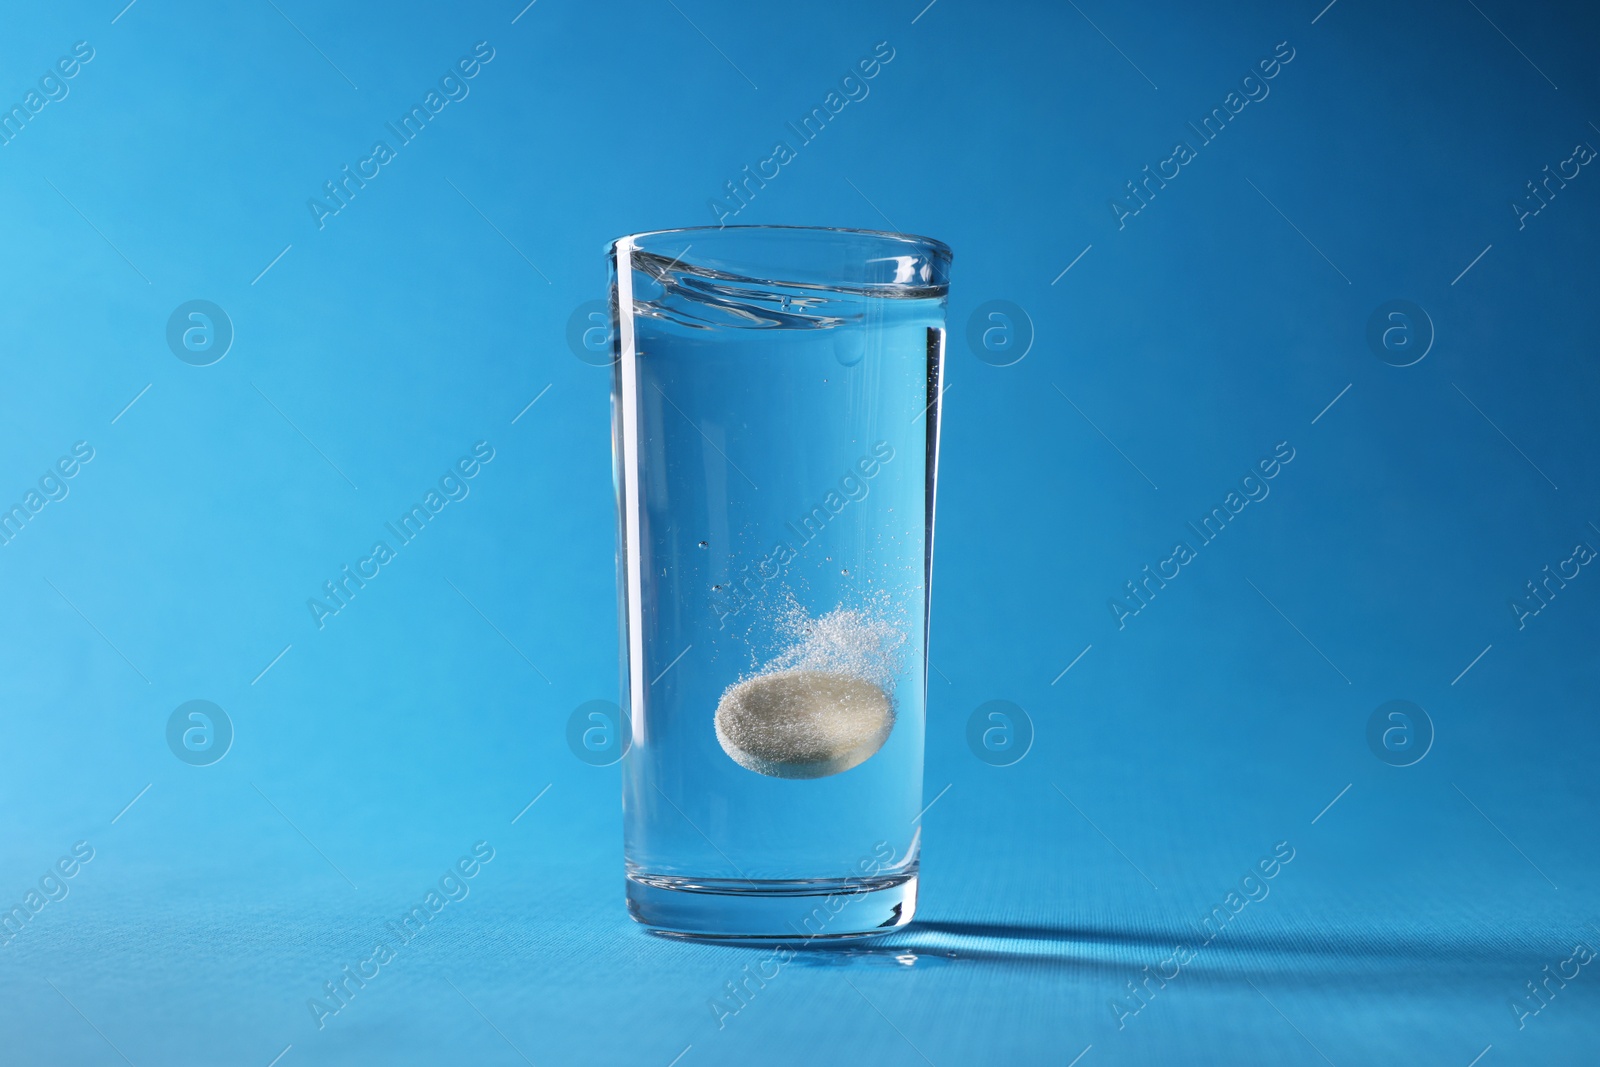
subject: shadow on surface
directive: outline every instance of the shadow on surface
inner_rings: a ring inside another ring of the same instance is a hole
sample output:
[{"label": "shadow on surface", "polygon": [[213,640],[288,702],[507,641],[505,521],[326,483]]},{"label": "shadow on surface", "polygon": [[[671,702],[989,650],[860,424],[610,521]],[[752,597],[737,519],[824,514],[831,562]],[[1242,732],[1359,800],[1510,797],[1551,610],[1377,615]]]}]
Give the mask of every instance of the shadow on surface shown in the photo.
[{"label": "shadow on surface", "polygon": [[[1199,930],[1170,924],[1123,928],[1000,922],[917,921],[893,933],[871,938],[788,943],[795,954],[791,964],[810,968],[880,964],[892,968],[971,964],[1084,974],[1105,970],[1120,974],[1168,959],[1178,945],[1188,945],[1196,955],[1183,971],[1209,975],[1215,981],[1240,983],[1265,974],[1287,983],[1369,982],[1379,975],[1390,981],[1411,977],[1430,985],[1462,983],[1481,977],[1501,981],[1508,974],[1537,973],[1562,940],[1546,930],[1486,930],[1365,927],[1361,929],[1311,928],[1242,929],[1246,915],[1223,928],[1208,944]],[[775,952],[776,944],[758,951]]]}]

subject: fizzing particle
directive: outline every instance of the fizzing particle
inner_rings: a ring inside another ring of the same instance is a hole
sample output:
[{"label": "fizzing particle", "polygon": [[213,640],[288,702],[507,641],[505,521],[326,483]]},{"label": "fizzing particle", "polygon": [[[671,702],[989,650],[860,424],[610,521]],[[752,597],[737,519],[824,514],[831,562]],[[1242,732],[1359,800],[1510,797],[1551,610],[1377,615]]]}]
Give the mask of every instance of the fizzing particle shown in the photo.
[{"label": "fizzing particle", "polygon": [[880,749],[894,727],[893,702],[882,687],[856,675],[809,669],[787,669],[750,678],[730,687],[719,701],[715,716],[716,736],[727,755],[747,769],[775,778],[812,779],[838,774],[861,764]]}]

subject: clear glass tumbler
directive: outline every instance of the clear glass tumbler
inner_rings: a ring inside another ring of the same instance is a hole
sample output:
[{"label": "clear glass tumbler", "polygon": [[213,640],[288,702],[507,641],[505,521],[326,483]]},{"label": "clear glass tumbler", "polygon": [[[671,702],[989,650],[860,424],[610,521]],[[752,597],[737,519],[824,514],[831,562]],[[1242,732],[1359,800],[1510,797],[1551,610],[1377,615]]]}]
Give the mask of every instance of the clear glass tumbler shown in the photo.
[{"label": "clear glass tumbler", "polygon": [[627,901],[632,916],[662,933],[733,939],[840,937],[883,932],[911,921],[916,899],[925,719],[926,653],[949,248],[933,239],[888,233],[799,227],[726,227],[661,231],[620,238],[612,247],[612,299],[616,352],[612,417],[618,506],[623,705],[633,737],[623,765]]}]

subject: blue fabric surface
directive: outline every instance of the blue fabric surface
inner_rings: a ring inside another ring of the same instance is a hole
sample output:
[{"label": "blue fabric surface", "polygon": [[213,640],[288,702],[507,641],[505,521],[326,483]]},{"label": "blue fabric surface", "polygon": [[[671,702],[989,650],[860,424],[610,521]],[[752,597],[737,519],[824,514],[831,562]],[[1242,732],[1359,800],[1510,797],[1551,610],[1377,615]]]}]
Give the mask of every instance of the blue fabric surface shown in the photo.
[{"label": "blue fabric surface", "polygon": [[[1600,145],[1595,12],[1573,4],[1071,5],[938,3],[753,8],[713,0],[228,6],[115,1],[9,10],[0,43],[0,101],[25,108],[0,148],[8,240],[0,260],[0,506],[24,506],[0,547],[0,904],[27,912],[0,940],[0,1061],[9,1064],[936,1064],[1594,1064],[1600,1039],[1600,969],[1571,963],[1578,943],[1598,950],[1595,646],[1600,586],[1574,545],[1600,546],[1594,242],[1600,186],[1573,146]],[[955,248],[934,589],[921,903],[915,925],[881,941],[797,953],[663,941],[632,924],[623,909],[618,768],[586,765],[566,745],[567,716],[618,685],[607,373],[580,344],[588,302],[604,299],[604,242],[625,232],[717,221],[719,198],[881,41],[895,58],[728,221],[889,228],[932,234]],[[481,441],[493,456],[336,611],[307,607]],[[994,768],[967,746],[969,715],[997,698],[1024,708],[1035,738],[1021,762]],[[175,708],[213,701],[233,730],[223,758],[196,766],[168,738]],[[360,187],[324,191],[434,89],[450,99]],[[168,323],[192,299],[220,307],[234,334],[224,356],[184,349]],[[1414,703],[1421,758],[1368,739],[1373,715],[1394,699]],[[373,947],[433,888],[438,914],[376,966]],[[1005,300],[1023,359],[981,345],[993,300]],[[1128,190],[1174,156],[1175,139],[1197,142],[1175,178]],[[1408,301],[1403,338],[1383,342],[1391,301]],[[440,887],[480,841],[494,858]],[[1238,107],[1212,139],[1188,125]],[[1193,528],[1221,507],[1222,534]]]}]

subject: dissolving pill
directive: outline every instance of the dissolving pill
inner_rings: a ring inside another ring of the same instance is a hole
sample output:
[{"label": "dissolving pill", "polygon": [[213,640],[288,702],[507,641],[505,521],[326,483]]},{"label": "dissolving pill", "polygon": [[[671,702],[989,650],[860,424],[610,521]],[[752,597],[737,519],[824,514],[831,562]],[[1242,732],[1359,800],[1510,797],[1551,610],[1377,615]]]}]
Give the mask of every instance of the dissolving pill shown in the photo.
[{"label": "dissolving pill", "polygon": [[804,779],[824,777],[846,771],[864,762],[880,749],[894,726],[894,708],[888,695],[875,683],[852,675],[815,670],[793,669],[752,677],[729,688],[720,700],[715,717],[716,735],[724,751],[744,768],[774,777]]},{"label": "dissolving pill", "polygon": [[786,649],[756,673],[729,686],[720,697],[714,716],[715,735],[726,755],[748,770],[780,779],[813,779],[838,774],[860,765],[883,747],[895,725],[894,679],[899,672],[899,651],[904,642],[903,627],[891,620],[885,604],[863,609],[841,607],[814,620],[792,599],[776,621]]}]

